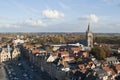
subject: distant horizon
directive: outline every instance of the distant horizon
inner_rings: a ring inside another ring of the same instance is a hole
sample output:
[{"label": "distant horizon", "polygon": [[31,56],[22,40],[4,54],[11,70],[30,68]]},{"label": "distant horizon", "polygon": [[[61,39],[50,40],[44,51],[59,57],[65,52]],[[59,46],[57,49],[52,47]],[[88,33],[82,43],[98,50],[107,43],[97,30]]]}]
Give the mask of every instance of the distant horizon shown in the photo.
[{"label": "distant horizon", "polygon": [[[79,33],[86,34],[86,32],[0,32],[0,34],[3,33]],[[102,32],[91,32],[94,34],[120,34],[120,33],[114,33],[116,32],[111,33],[107,33],[106,31],[106,33]]]}]

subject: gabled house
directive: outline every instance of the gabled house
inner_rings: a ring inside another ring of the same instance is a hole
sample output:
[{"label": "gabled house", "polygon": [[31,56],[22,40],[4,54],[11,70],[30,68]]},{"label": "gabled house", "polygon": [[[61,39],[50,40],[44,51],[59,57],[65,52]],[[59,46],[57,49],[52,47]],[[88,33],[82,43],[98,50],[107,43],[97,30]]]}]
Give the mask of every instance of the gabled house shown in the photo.
[{"label": "gabled house", "polygon": [[60,52],[61,56],[62,57],[69,56],[69,52],[65,51],[61,51],[63,52]]},{"label": "gabled house", "polygon": [[117,71],[113,65],[111,66],[103,66],[102,69],[107,72],[108,79],[109,78],[111,79],[109,80],[113,80],[117,74]]},{"label": "gabled house", "polygon": [[0,62],[2,62],[6,61],[10,59],[10,53],[6,52],[6,49],[4,48],[2,48],[2,50],[0,54],[0,60],[1,58]]},{"label": "gabled house", "polygon": [[53,62],[56,58],[57,60],[57,58],[56,54],[54,57],[54,55],[50,55],[47,60],[47,62]]},{"label": "gabled house", "polygon": [[76,47],[71,47],[71,49],[73,53],[73,54],[77,54],[78,52],[82,50],[82,47],[78,46]]},{"label": "gabled house", "polygon": [[107,80],[108,79],[108,75],[107,72],[102,69],[98,68],[94,69],[94,74],[97,78],[98,77],[99,80]]},{"label": "gabled house", "polygon": [[18,58],[20,54],[20,50],[19,49],[14,47],[14,48],[11,55],[12,59]]},{"label": "gabled house", "polygon": [[119,72],[120,74],[120,64],[115,64],[115,66],[118,74]]},{"label": "gabled house", "polygon": [[120,63],[116,57],[110,57],[106,58],[106,60],[107,64],[111,65]]},{"label": "gabled house", "polygon": [[83,57],[88,58],[89,57],[89,53],[87,51],[83,51],[85,52],[82,52]]},{"label": "gabled house", "polygon": [[14,47],[10,47],[10,45],[9,45],[6,47],[1,48],[0,57],[0,62],[3,62],[8,61],[14,59],[18,59],[20,52],[18,48],[16,47],[12,48]]}]

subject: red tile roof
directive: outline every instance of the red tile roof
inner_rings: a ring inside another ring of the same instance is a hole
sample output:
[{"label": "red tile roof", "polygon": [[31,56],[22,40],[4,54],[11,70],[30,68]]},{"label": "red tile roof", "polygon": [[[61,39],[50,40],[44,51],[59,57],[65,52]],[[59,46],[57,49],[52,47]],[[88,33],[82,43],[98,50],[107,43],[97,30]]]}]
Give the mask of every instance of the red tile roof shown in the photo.
[{"label": "red tile roof", "polygon": [[82,48],[80,47],[71,47],[71,50],[75,52],[78,52],[82,50]]},{"label": "red tile roof", "polygon": [[40,53],[40,50],[36,49],[34,50],[32,50],[32,52],[33,54]]},{"label": "red tile roof", "polygon": [[120,64],[116,64],[115,66],[117,70],[120,70]]},{"label": "red tile roof", "polygon": [[64,61],[71,61],[76,59],[73,57],[65,56],[61,59]]},{"label": "red tile roof", "polygon": [[30,45],[26,45],[27,50],[28,49],[32,48],[34,47]]},{"label": "red tile roof", "polygon": [[116,74],[114,70],[111,68],[107,66],[106,66],[102,68],[104,69],[102,70],[105,70],[107,72],[111,71],[113,76],[114,75]]},{"label": "red tile roof", "polygon": [[69,56],[69,52],[65,51],[61,52],[60,53],[62,57],[67,56]]}]

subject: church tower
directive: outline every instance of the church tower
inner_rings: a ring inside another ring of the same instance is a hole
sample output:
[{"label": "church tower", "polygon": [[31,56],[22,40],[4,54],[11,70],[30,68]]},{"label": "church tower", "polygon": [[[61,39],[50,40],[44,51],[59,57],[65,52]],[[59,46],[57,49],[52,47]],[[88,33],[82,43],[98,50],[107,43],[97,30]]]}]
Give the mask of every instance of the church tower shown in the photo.
[{"label": "church tower", "polygon": [[88,28],[86,32],[86,43],[88,47],[92,48],[93,46],[93,35],[90,29],[90,22],[88,25]]}]

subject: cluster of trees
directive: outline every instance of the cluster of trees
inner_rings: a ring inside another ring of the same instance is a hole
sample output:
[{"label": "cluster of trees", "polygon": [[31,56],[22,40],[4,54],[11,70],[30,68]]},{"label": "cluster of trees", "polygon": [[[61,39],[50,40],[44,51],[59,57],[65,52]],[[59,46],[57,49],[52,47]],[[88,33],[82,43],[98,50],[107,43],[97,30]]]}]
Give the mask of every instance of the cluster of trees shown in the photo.
[{"label": "cluster of trees", "polygon": [[99,36],[101,37],[95,37],[95,41],[98,43],[102,43],[111,44],[119,44],[120,46],[120,37],[118,36],[105,37]]},{"label": "cluster of trees", "polygon": [[40,35],[35,34],[27,35],[26,33],[26,37],[30,39],[33,39],[32,44],[35,43],[51,43],[55,44],[64,43],[73,43],[80,42],[80,40],[85,40],[85,34],[81,34],[81,35],[78,33],[70,33],[66,34],[68,33],[62,34],[63,33],[59,34],[40,34],[42,35],[38,34]]},{"label": "cluster of trees", "polygon": [[96,57],[96,58],[100,60],[101,59],[103,59],[111,55],[109,54],[112,54],[112,50],[111,50],[108,48],[104,47],[100,47],[96,46],[97,47],[92,48],[90,53]]},{"label": "cluster of trees", "polygon": [[60,36],[56,37],[44,37],[36,38],[32,38],[34,39],[34,43],[56,43],[54,44],[59,43],[65,43],[65,38],[63,36]]}]

